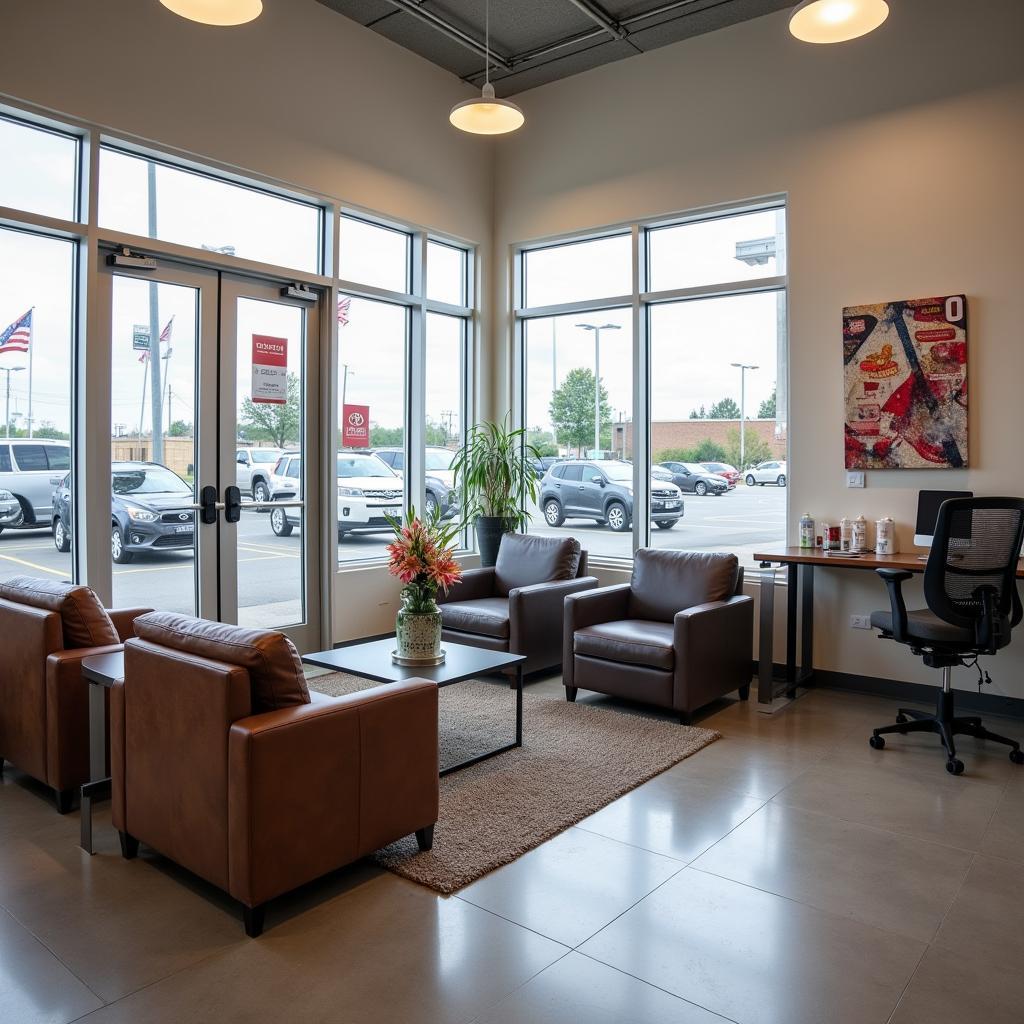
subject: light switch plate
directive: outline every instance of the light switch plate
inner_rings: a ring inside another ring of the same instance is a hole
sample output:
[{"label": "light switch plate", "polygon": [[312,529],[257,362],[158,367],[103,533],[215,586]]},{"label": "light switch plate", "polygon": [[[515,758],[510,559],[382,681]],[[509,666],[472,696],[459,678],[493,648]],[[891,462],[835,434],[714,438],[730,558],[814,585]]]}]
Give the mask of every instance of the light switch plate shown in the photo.
[{"label": "light switch plate", "polygon": [[848,488],[865,488],[865,475],[863,471],[850,471],[846,473],[847,480],[846,484]]}]

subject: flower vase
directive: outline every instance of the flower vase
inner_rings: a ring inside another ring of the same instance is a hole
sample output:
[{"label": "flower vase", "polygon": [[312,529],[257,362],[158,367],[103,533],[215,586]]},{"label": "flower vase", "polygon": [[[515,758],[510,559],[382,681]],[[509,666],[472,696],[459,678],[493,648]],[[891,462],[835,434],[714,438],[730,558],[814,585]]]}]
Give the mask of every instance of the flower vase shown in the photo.
[{"label": "flower vase", "polygon": [[412,611],[407,603],[403,603],[396,617],[396,656],[403,662],[437,663],[442,659],[441,641],[442,623],[441,614],[435,603],[431,603],[427,610]]}]

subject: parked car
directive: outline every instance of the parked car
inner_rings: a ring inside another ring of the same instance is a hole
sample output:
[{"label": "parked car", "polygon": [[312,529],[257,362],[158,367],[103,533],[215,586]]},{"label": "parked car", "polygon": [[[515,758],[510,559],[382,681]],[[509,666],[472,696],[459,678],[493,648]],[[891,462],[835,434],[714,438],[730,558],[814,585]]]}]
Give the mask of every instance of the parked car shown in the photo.
[{"label": "parked car", "polygon": [[[139,553],[192,548],[194,543],[195,517],[193,489],[189,484],[165,466],[157,463],[132,461],[112,463],[111,540],[111,558],[117,564],[129,563]],[[69,472],[59,483],[52,499],[52,533],[55,546],[61,553],[71,550],[73,524],[71,475]]]},{"label": "parked car", "polygon": [[727,492],[730,486],[725,478],[711,472],[700,464],[670,461],[659,463],[654,467],[655,471],[659,469],[666,471],[669,480],[685,493],[693,493],[699,496],[712,495],[719,496]]},{"label": "parked car", "polygon": [[747,471],[744,482],[749,486],[771,484],[775,484],[780,487],[785,487],[787,483],[787,465],[785,460],[770,460],[761,463]]},{"label": "parked car", "polygon": [[[571,518],[591,518],[601,525],[607,524],[613,531],[623,532],[631,528],[633,512],[633,469],[631,463],[620,461],[567,460],[552,467],[541,480],[540,507],[547,526],[558,527]],[[684,505],[680,489],[670,482],[651,479],[651,519],[660,529],[671,529],[684,515]]]},{"label": "parked car", "polygon": [[[0,441],[0,490],[8,492],[13,496],[19,507],[6,513],[0,510],[0,529],[37,528],[51,526],[54,488],[70,469],[70,450],[68,441],[30,438],[8,439],[3,437]],[[0,506],[7,499],[0,497]]]},{"label": "parked car", "polygon": [[[438,447],[426,447],[425,452],[425,515],[433,516],[435,509],[440,509],[442,519],[449,519],[455,516],[459,507],[458,495],[454,487],[454,474],[450,467],[455,453],[449,449]],[[395,473],[404,478],[405,460],[405,449],[398,447],[387,447],[369,450],[375,455],[393,469]]]},{"label": "parked car", "polygon": [[740,477],[739,471],[732,465],[720,462],[704,462],[700,464],[709,471],[725,478],[729,483],[730,487],[735,487],[739,481]]},{"label": "parked car", "polygon": [[[337,453],[337,509],[339,542],[349,533],[390,532],[391,528],[386,516],[401,517],[403,502],[403,484],[401,478],[375,455],[362,451],[343,450]],[[279,459],[272,478],[272,501],[292,501],[301,495],[301,453],[287,453]],[[287,537],[301,521],[298,508],[274,508],[270,514],[271,528],[277,536]]]},{"label": "parked car", "polygon": [[236,484],[243,493],[250,494],[255,502],[265,502],[270,500],[269,477],[275,465],[285,449],[273,447],[239,447],[236,452]]},{"label": "parked car", "polygon": [[538,480],[542,478],[547,471],[553,466],[566,460],[562,457],[558,456],[541,456],[529,460],[535,476]]}]

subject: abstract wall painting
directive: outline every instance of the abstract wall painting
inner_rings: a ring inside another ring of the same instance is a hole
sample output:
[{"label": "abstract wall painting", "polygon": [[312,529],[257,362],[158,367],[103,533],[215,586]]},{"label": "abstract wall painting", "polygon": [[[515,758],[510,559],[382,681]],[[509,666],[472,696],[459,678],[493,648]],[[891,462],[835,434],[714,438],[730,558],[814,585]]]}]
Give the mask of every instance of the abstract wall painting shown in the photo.
[{"label": "abstract wall painting", "polygon": [[843,329],[845,412],[845,464],[847,469],[964,468],[968,463],[967,317],[966,297],[962,294],[843,308]]}]

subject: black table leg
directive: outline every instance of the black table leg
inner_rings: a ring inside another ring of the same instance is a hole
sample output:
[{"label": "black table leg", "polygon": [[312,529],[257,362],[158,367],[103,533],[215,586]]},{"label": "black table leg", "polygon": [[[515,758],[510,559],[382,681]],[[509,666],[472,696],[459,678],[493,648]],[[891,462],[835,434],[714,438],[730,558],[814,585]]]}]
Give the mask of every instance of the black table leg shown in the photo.
[{"label": "black table leg", "polygon": [[774,690],[773,665],[774,611],[775,571],[774,567],[764,566],[760,576],[759,609],[759,637],[758,682],[757,698],[759,704],[771,704]]},{"label": "black table leg", "polygon": [[523,722],[523,673],[522,662],[516,664],[516,737],[515,744],[518,748],[522,746]]},{"label": "black table leg", "polygon": [[805,563],[802,567],[801,657],[799,681],[805,683],[809,681],[813,674],[814,604],[814,565]]},{"label": "black table leg", "polygon": [[797,653],[798,603],[798,565],[790,562],[787,566],[787,590],[786,661],[785,678],[787,686],[787,695],[792,695],[792,690],[795,685],[797,674]]},{"label": "black table leg", "polygon": [[442,769],[439,773],[441,777],[491,758],[505,752],[522,746],[523,726],[523,676],[522,661],[516,664],[515,690],[516,694],[515,715],[515,740],[461,762]]},{"label": "black table leg", "polygon": [[92,840],[92,799],[104,796],[109,790],[109,780],[106,776],[106,754],[107,742],[105,709],[106,705],[105,687],[96,683],[89,682],[89,745],[90,781],[81,787],[80,826],[80,847],[91,855],[94,851]]}]

